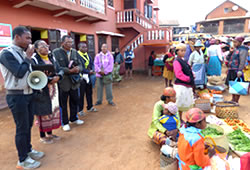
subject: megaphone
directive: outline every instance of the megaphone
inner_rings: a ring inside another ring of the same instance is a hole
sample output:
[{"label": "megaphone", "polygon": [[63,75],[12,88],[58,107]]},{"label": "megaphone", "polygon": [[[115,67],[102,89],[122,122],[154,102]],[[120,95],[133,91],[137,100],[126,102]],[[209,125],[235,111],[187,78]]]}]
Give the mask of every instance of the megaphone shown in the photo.
[{"label": "megaphone", "polygon": [[27,79],[27,82],[30,87],[35,90],[40,90],[44,88],[47,84],[48,83],[48,79],[46,75],[46,74],[41,71],[34,71],[30,73]]}]

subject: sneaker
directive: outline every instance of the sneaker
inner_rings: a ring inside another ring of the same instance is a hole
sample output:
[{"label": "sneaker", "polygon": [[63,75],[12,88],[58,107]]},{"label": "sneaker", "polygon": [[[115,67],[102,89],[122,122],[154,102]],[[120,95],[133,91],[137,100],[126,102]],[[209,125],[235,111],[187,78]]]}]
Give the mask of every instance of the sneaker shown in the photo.
[{"label": "sneaker", "polygon": [[45,138],[40,138],[40,142],[44,144],[50,144],[54,143],[53,140],[54,139],[43,137]]},{"label": "sneaker", "polygon": [[17,169],[35,169],[37,168],[42,164],[38,161],[36,161],[31,158],[30,157],[29,155],[25,160],[21,162],[19,160],[16,166]]},{"label": "sneaker", "polygon": [[44,152],[37,151],[33,149],[32,148],[31,152],[28,153],[28,157],[29,155],[32,159],[37,160],[38,160],[45,156]]},{"label": "sneaker", "polygon": [[115,106],[117,105],[113,102],[109,102],[109,105],[114,106]]},{"label": "sneaker", "polygon": [[70,127],[69,124],[67,124],[62,127],[64,131],[70,131]]},{"label": "sneaker", "polygon": [[95,106],[103,104],[100,102],[96,102]]},{"label": "sneaker", "polygon": [[87,114],[82,111],[81,110],[78,114],[80,115],[78,116],[85,116]]},{"label": "sneaker", "polygon": [[92,107],[91,109],[87,110],[87,112],[97,112],[98,110],[96,108]]},{"label": "sneaker", "polygon": [[84,121],[83,120],[79,120],[79,119],[70,123],[80,125],[84,124]]}]

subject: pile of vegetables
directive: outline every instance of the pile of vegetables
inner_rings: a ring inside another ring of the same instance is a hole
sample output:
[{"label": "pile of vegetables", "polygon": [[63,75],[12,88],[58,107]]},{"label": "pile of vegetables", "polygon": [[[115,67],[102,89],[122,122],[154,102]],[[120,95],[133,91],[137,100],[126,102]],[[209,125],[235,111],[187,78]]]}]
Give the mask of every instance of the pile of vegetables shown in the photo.
[{"label": "pile of vegetables", "polygon": [[209,136],[214,137],[223,135],[223,133],[214,128],[208,127],[204,129],[200,132],[205,136]]},{"label": "pile of vegetables", "polygon": [[228,136],[229,141],[233,146],[234,149],[238,151],[246,152],[250,152],[250,139],[241,131],[242,130],[238,128],[238,129],[233,132],[229,134],[228,134],[227,138]]}]

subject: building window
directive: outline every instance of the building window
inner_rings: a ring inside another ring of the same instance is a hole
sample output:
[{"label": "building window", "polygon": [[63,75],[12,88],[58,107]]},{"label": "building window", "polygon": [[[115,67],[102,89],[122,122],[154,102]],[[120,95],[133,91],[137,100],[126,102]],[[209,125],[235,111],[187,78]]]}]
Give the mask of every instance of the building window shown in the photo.
[{"label": "building window", "polygon": [[124,0],[124,9],[133,9],[137,8],[136,4],[136,0]]},{"label": "building window", "polygon": [[224,34],[237,33],[242,33],[244,32],[245,20],[246,19],[237,19],[233,20],[225,20],[224,23],[223,32]]},{"label": "building window", "polygon": [[153,13],[153,9],[151,5],[147,5],[149,4],[146,2],[144,4],[144,16],[147,18],[153,18],[153,14],[151,13]]},{"label": "building window", "polygon": [[102,51],[101,50],[102,45],[107,43],[107,36],[105,35],[98,35],[98,52]]},{"label": "building window", "polygon": [[224,12],[225,14],[229,12],[229,8],[224,8]]},{"label": "building window", "polygon": [[114,7],[114,5],[113,0],[108,0],[108,6]]},{"label": "building window", "polygon": [[119,38],[117,37],[113,37],[111,38],[112,42],[112,52],[115,51],[116,48],[120,49],[119,48]]},{"label": "building window", "polygon": [[218,34],[219,22],[217,21],[213,21],[215,22],[207,22],[202,24],[204,27],[204,29],[202,33],[203,33]]}]

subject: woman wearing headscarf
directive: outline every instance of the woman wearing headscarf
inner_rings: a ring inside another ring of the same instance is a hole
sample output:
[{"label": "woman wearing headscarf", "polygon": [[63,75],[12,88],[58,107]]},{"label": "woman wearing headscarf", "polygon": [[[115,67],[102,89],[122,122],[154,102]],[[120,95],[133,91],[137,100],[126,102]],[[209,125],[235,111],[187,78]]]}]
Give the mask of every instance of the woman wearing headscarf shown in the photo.
[{"label": "woman wearing headscarf", "polygon": [[52,130],[59,128],[61,126],[61,122],[59,102],[58,95],[59,97],[57,82],[61,79],[63,78],[63,74],[64,74],[63,70],[60,69],[56,61],[56,60],[50,52],[49,54],[49,47],[45,41],[41,40],[37,40],[34,44],[36,52],[36,56],[32,57],[33,63],[35,65],[53,65],[55,70],[55,73],[46,73],[48,77],[48,84],[40,91],[36,91],[35,96],[34,102],[36,107],[36,112],[33,114],[37,115],[40,133],[40,142],[47,144],[53,143],[53,140],[58,140],[61,138],[60,137],[53,134],[52,135]]},{"label": "woman wearing headscarf", "polygon": [[[171,102],[175,103],[176,99],[176,94],[175,90],[171,87],[168,87],[163,90],[163,93],[160,100],[159,101],[155,103],[153,112],[152,121],[148,130],[148,135],[156,144],[160,145],[164,145],[168,136],[173,136],[178,133],[178,130],[169,131],[168,132],[166,128],[164,128],[160,121],[160,118],[163,114],[163,105],[168,103]],[[179,120],[179,114],[177,113],[176,115],[178,119]],[[178,124],[178,129],[180,126],[180,124]],[[177,121],[179,122],[181,121]]]}]

